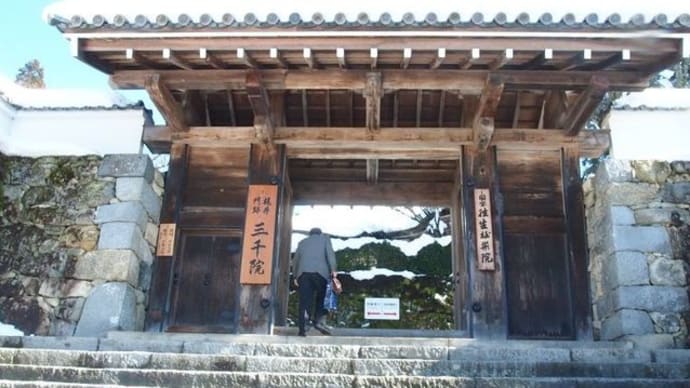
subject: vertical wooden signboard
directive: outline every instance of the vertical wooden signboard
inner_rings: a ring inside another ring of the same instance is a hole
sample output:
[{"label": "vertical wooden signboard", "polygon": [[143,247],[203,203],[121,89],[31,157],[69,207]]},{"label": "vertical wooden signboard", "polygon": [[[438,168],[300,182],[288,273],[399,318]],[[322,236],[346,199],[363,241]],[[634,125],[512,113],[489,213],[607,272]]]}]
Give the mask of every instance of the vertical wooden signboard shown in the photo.
[{"label": "vertical wooden signboard", "polygon": [[494,240],[493,235],[491,201],[489,189],[474,189],[475,214],[477,263],[477,269],[484,271],[495,271],[495,265]]},{"label": "vertical wooden signboard", "polygon": [[174,247],[176,224],[174,223],[162,223],[159,227],[157,250],[156,251],[157,256],[173,256],[174,251]]},{"label": "vertical wooden signboard", "polygon": [[278,185],[250,185],[248,192],[242,252],[240,282],[242,284],[270,284],[272,277],[272,261],[273,257],[276,226],[276,216],[278,192]]}]

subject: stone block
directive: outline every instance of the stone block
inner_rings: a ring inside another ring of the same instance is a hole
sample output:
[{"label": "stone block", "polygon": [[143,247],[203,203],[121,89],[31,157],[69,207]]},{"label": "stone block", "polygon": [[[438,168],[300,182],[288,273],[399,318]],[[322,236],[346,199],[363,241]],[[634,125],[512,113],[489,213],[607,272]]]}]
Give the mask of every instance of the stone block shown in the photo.
[{"label": "stone block", "polygon": [[93,280],[118,281],[126,282],[135,287],[138,287],[139,273],[139,261],[133,250],[123,249],[117,250],[106,249],[90,252],[86,254],[78,260],[75,266],[73,277],[79,279]]},{"label": "stone block", "polygon": [[27,348],[52,349],[69,350],[77,350],[96,351],[98,347],[98,339],[96,338],[61,336],[29,336],[24,338],[24,347]]},{"label": "stone block", "polygon": [[632,161],[631,163],[634,173],[634,177],[638,180],[642,182],[661,184],[670,176],[671,172],[670,164],[666,162],[645,160],[646,161],[641,161]]},{"label": "stone block", "polygon": [[155,193],[150,185],[142,178],[118,178],[116,184],[116,197],[121,201],[140,201],[146,210],[150,218],[156,223],[158,223],[161,204],[161,200]]},{"label": "stone block", "polygon": [[656,285],[673,286],[684,286],[687,284],[686,277],[686,264],[681,260],[673,260],[666,258],[658,258],[649,265],[650,279],[652,284]]},{"label": "stone block", "polygon": [[657,363],[677,363],[690,364],[690,349],[662,349],[658,350],[654,350],[653,352],[655,359]]},{"label": "stone block", "polygon": [[663,313],[651,312],[650,316],[655,326],[655,332],[659,333],[668,334],[674,334],[680,332],[683,327],[680,314],[672,313]]},{"label": "stone block", "polygon": [[681,204],[686,204],[690,203],[690,182],[679,182],[675,183],[671,183],[664,185],[662,198],[664,202],[674,203]]},{"label": "stone block", "polygon": [[148,183],[152,182],[155,170],[152,162],[147,155],[139,154],[116,154],[105,156],[99,167],[98,172],[98,177],[140,177],[145,178]]},{"label": "stone block", "polygon": [[625,182],[632,181],[633,177],[633,170],[629,161],[617,159],[609,158],[604,160],[599,166],[596,173],[597,181],[606,183],[609,182]]},{"label": "stone block", "polygon": [[183,341],[168,339],[156,339],[146,340],[140,339],[134,340],[118,339],[106,338],[100,340],[99,350],[104,351],[137,351],[163,353],[182,353]]},{"label": "stone block", "polygon": [[141,231],[137,225],[133,223],[128,223],[115,222],[111,223],[103,224],[100,237],[98,243],[98,249],[101,250],[113,249],[118,250],[132,250],[137,256],[141,260],[149,264],[153,262],[153,257],[150,248],[145,240]]},{"label": "stone block", "polygon": [[625,335],[636,334],[649,334],[654,332],[654,328],[651,320],[648,314],[642,311],[625,309],[617,312],[603,321],[601,331],[601,338],[604,340],[613,340]]},{"label": "stone block", "polygon": [[[621,286],[597,302],[600,313],[613,312],[623,309],[630,309],[660,312],[673,312],[680,313],[690,308],[687,291],[684,287],[652,286]],[[609,314],[601,315],[603,318]]]},{"label": "stone block", "polygon": [[609,185],[604,194],[607,200],[613,205],[624,205],[628,206],[635,205],[645,205],[653,201],[657,198],[658,189],[655,185],[642,183],[613,183]]},{"label": "stone block", "polygon": [[159,226],[156,224],[148,222],[146,226],[145,233],[145,238],[148,243],[153,247],[156,247],[157,243],[158,234],[159,230]]},{"label": "stone block", "polygon": [[628,251],[651,252],[666,254],[671,254],[671,247],[669,235],[666,229],[661,226],[631,226],[613,225],[612,249],[616,251]]},{"label": "stone block", "polygon": [[118,283],[106,283],[96,287],[88,297],[74,336],[93,337],[104,337],[108,331],[115,330],[134,330],[136,325],[136,297],[133,288],[125,283],[116,282]]},{"label": "stone block", "polygon": [[105,205],[98,207],[96,214],[95,221],[98,224],[102,224],[112,222],[128,222],[137,224],[142,232],[146,231],[148,218],[147,213],[140,201],[129,201],[127,202],[123,202]]},{"label": "stone block", "polygon": [[639,209],[634,212],[635,222],[639,225],[668,225],[671,221],[672,213],[675,212],[683,213],[683,214],[687,220],[687,211],[678,211],[680,210],[675,208],[669,207],[663,208],[653,208]]},{"label": "stone block", "polygon": [[575,349],[575,348],[571,350],[572,361],[575,362],[598,363],[620,363],[624,362],[643,363],[647,363],[651,362],[651,352],[638,350],[622,348],[611,348],[597,349],[589,348]]},{"label": "stone block", "polygon": [[635,224],[635,214],[632,209],[626,206],[611,206],[610,210],[611,212],[611,222],[616,225],[631,225]]},{"label": "stone block", "polygon": [[674,340],[672,335],[666,334],[647,334],[645,335],[630,335],[622,337],[621,340],[629,341],[634,344],[635,348],[652,350],[655,349],[669,349],[674,348],[675,344]]},{"label": "stone block", "polygon": [[151,284],[152,272],[152,265],[142,261],[139,264],[139,275],[137,284],[138,289],[143,290],[149,290]]},{"label": "stone block", "polygon": [[613,290],[620,286],[641,285],[649,285],[649,273],[646,256],[640,252],[622,251],[612,254],[605,263],[603,272],[604,278],[604,286],[605,290]]}]

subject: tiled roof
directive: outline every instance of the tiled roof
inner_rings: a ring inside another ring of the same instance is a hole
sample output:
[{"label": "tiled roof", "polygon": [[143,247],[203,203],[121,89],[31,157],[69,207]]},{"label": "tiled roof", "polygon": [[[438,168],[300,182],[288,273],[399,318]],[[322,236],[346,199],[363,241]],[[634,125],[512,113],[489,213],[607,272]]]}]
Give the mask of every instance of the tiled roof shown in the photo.
[{"label": "tiled roof", "polygon": [[202,0],[181,2],[167,1],[162,5],[156,1],[134,2],[122,0],[118,2],[102,3],[91,1],[65,0],[47,7],[44,13],[46,20],[62,29],[120,28],[124,29],[147,30],[178,28],[319,27],[370,27],[374,28],[437,27],[502,27],[590,29],[594,28],[617,29],[672,29],[690,30],[690,15],[680,6],[664,4],[656,7],[648,1],[644,3],[632,1],[625,2],[603,1],[588,11],[581,4],[553,5],[536,7],[529,4],[512,4],[524,2],[503,2],[494,6],[476,2],[426,1],[422,2],[373,0],[364,1],[353,0],[338,3],[302,1],[297,2],[256,0],[244,2],[210,2]]}]

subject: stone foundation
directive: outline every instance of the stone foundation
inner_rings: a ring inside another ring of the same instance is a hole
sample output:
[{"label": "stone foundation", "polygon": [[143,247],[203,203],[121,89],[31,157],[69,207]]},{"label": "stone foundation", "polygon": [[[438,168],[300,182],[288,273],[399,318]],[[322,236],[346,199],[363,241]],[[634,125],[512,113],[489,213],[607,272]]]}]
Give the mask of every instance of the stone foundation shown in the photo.
[{"label": "stone foundation", "polygon": [[690,162],[659,162],[608,160],[601,164],[595,177],[585,183],[585,200],[590,251],[590,269],[595,333],[601,340],[630,340],[644,347],[688,347],[688,324],[690,320],[690,305],[688,301],[688,262],[690,255]]},{"label": "stone foundation", "polygon": [[148,157],[141,155],[117,155],[111,156],[21,158],[0,156],[0,321],[14,325],[26,334],[68,336],[73,334],[95,336],[104,334],[106,330],[137,330],[143,328],[143,315],[155,242],[162,189],[162,176],[154,169]]}]

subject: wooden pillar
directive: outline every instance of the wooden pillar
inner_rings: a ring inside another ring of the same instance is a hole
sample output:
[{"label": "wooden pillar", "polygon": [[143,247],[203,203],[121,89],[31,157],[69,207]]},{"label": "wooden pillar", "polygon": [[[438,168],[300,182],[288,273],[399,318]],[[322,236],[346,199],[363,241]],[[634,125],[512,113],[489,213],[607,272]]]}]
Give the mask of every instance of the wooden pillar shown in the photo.
[{"label": "wooden pillar", "polygon": [[463,223],[462,210],[463,203],[462,180],[462,160],[459,160],[459,165],[457,170],[456,177],[451,200],[452,238],[452,265],[454,288],[454,311],[453,316],[456,330],[461,330],[468,331],[470,318],[468,306],[468,297],[469,293],[468,289],[469,283],[468,268],[464,249],[465,239],[463,238],[466,229]]},{"label": "wooden pillar", "polygon": [[[462,174],[463,182],[461,202],[463,215],[465,257],[470,269],[469,273],[470,293],[468,300],[468,308],[470,312],[471,334],[473,338],[500,339],[505,339],[507,334],[506,301],[505,297],[503,252],[501,239],[502,233],[500,222],[502,210],[502,202],[498,192],[498,187],[496,179],[495,147],[490,147],[485,151],[480,151],[472,147],[463,147],[462,164]],[[488,189],[491,194],[491,217],[493,228],[493,234],[495,265],[495,270],[489,271],[479,271],[478,266],[478,254],[476,244],[477,234],[475,220],[475,207],[474,192],[476,188],[483,189]]]},{"label": "wooden pillar", "polygon": [[287,326],[287,322],[290,272],[291,258],[291,240],[293,207],[292,202],[292,191],[289,178],[289,174],[285,173],[284,197],[280,211],[278,226],[280,229],[280,242],[278,260],[275,273],[277,274],[275,298],[275,315],[274,324],[277,326]]},{"label": "wooden pillar", "polygon": [[[174,266],[174,252],[172,256],[157,256],[153,262],[151,284],[147,309],[145,329],[163,331],[166,325],[170,308],[168,301],[172,284],[172,273]],[[182,206],[182,191],[185,186],[189,151],[187,144],[174,143],[171,147],[169,164],[162,207],[160,217],[160,224],[172,223],[178,225],[180,210]],[[179,232],[177,227],[174,239],[174,247],[179,248],[178,240]]]},{"label": "wooden pillar", "polygon": [[563,180],[564,206],[565,210],[569,269],[571,282],[571,287],[576,336],[576,340],[593,340],[592,336],[589,275],[588,270],[588,258],[586,232],[585,228],[584,199],[580,175],[580,159],[577,150],[569,148],[562,148],[561,168]]},{"label": "wooden pillar", "polygon": [[[272,275],[271,284],[242,284],[240,288],[240,306],[239,333],[270,334],[272,323],[272,315],[276,302],[275,295],[276,274],[279,270],[278,266],[279,260],[281,227],[280,223],[276,222],[275,240],[273,245],[272,268]],[[252,144],[250,152],[249,173],[249,185],[270,185],[275,184],[279,185],[277,209],[279,215],[283,204],[283,193],[285,174],[286,157],[285,146],[281,145],[273,146],[262,144]]]}]

